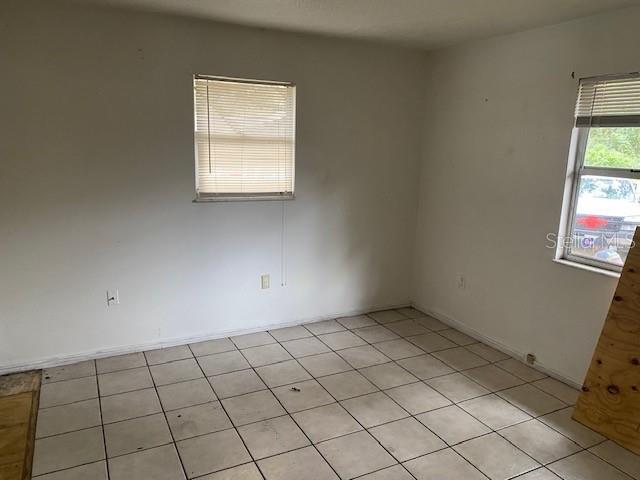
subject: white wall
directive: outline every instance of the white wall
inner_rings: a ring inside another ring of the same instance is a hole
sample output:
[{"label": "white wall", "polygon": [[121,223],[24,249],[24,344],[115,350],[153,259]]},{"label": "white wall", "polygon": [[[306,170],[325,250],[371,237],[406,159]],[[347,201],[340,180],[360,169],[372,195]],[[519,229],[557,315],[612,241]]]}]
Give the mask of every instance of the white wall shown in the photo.
[{"label": "white wall", "polygon": [[[546,248],[546,233],[557,233],[561,207],[578,77],[639,70],[640,8],[633,8],[546,28],[467,44],[434,52],[427,57],[426,118],[421,179],[414,300],[418,304],[519,353],[535,352],[541,365],[577,383],[582,382],[610,302],[617,279],[553,263],[554,250]],[[457,289],[456,274],[466,275],[467,289]]]},{"label": "white wall", "polygon": [[[384,306],[407,304],[410,300],[411,266],[417,204],[417,177],[421,137],[423,53],[373,44],[237,27],[185,19],[43,1],[4,0],[0,5],[0,251],[0,370],[87,353],[128,348],[330,316]],[[282,202],[193,204],[192,74],[196,73],[290,81],[298,85],[297,199],[285,203],[287,287],[280,287]],[[106,308],[105,289],[119,288],[122,304]],[[259,275],[272,274],[272,289],[259,290]]]}]

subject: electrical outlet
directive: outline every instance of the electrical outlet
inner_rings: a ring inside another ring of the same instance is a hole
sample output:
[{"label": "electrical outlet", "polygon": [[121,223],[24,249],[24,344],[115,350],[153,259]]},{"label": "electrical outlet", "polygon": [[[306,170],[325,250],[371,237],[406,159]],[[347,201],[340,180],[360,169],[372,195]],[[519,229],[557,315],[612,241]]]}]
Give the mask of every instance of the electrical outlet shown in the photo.
[{"label": "electrical outlet", "polygon": [[531,365],[534,365],[536,362],[536,358],[535,354],[531,353],[528,353],[526,356],[526,362]]},{"label": "electrical outlet", "polygon": [[269,289],[270,287],[270,275],[268,274],[264,274],[262,275],[261,276],[261,289]]},{"label": "electrical outlet", "polygon": [[457,277],[457,285],[458,289],[466,289],[467,284],[466,277],[462,274],[458,274]]},{"label": "electrical outlet", "polygon": [[107,290],[106,292],[106,296],[107,306],[112,306],[120,304],[119,293],[119,291],[120,290],[116,289],[111,291]]}]

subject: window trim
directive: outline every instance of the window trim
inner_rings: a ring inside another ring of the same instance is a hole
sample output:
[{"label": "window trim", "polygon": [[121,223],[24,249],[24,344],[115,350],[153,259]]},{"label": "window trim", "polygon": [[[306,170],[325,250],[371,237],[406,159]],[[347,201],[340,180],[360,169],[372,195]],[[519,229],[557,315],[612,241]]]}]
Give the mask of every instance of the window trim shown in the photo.
[{"label": "window trim", "polygon": [[197,135],[196,100],[194,95],[193,104],[194,111],[193,118],[194,152],[194,175],[195,197],[191,203],[241,202],[246,201],[276,201],[293,200],[296,198],[295,191],[295,180],[297,136],[297,86],[294,82],[284,81],[277,81],[199,74],[192,75],[192,89],[196,80],[211,80],[225,82],[279,86],[289,87],[294,89],[293,100],[293,153],[294,157],[293,166],[293,191],[289,192],[262,192],[244,193],[226,192],[222,193],[198,192],[198,168]]},{"label": "window trim", "polygon": [[609,263],[577,255],[571,254],[571,243],[565,242],[566,237],[573,239],[573,226],[575,222],[576,211],[578,199],[580,180],[583,175],[595,175],[616,178],[623,178],[640,179],[640,170],[603,167],[588,167],[584,165],[589,134],[591,127],[585,126],[574,126],[573,130],[569,155],[567,175],[565,186],[565,193],[569,187],[569,198],[565,195],[558,238],[563,241],[558,246],[554,260],[573,264],[576,266],[581,265],[605,271],[607,273],[611,272],[619,274],[623,267]]}]

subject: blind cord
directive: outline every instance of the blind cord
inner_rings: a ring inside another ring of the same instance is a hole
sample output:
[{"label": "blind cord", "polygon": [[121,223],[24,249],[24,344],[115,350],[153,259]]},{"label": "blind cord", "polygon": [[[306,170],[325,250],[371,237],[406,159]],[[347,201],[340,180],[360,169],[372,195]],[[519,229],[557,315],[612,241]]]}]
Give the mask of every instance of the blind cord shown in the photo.
[{"label": "blind cord", "polygon": [[281,286],[287,286],[287,277],[285,257],[285,240],[286,224],[285,205],[285,201],[281,201]]}]

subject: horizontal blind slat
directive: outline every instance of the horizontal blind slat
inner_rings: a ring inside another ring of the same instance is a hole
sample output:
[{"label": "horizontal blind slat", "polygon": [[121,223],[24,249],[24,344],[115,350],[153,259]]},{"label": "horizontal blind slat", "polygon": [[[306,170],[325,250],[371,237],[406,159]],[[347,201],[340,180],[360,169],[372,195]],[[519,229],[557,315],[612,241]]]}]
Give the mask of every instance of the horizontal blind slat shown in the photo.
[{"label": "horizontal blind slat", "polygon": [[628,75],[620,78],[609,78],[605,77],[585,79],[580,81],[578,96],[575,112],[576,126],[640,126],[640,75]]}]

